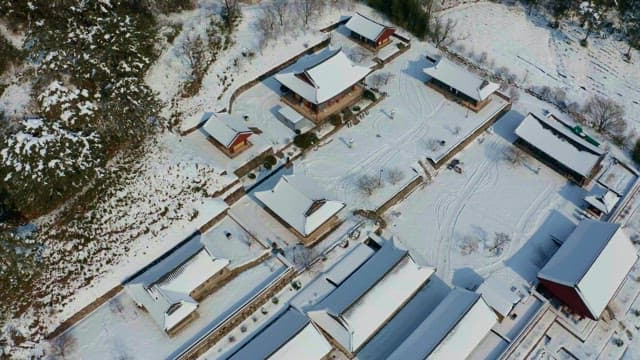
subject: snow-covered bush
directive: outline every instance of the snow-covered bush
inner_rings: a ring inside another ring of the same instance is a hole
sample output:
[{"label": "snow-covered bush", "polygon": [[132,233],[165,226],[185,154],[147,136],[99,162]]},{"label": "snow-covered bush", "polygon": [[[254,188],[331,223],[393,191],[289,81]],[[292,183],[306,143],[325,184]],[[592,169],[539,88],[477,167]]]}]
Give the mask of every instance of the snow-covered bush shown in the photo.
[{"label": "snow-covered bush", "polygon": [[9,206],[24,214],[40,214],[49,210],[86,183],[96,172],[98,167],[102,162],[100,137],[94,132],[76,132],[64,127],[60,122],[41,119],[27,119],[22,122],[20,130],[14,134],[9,135],[0,141],[0,175]]}]

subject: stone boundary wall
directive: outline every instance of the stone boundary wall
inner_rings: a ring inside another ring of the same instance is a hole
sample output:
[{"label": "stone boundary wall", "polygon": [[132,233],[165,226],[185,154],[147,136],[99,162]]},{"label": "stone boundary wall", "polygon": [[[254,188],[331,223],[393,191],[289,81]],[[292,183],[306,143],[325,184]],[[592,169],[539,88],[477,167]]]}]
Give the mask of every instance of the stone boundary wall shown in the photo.
[{"label": "stone boundary wall", "polygon": [[290,268],[285,273],[262,292],[252,299],[238,311],[232,315],[222,324],[203,337],[192,346],[176,357],[176,359],[187,360],[194,360],[203,355],[210,348],[219,341],[234,328],[252,315],[256,311],[273,297],[277,293],[285,287],[298,275],[297,271]]}]

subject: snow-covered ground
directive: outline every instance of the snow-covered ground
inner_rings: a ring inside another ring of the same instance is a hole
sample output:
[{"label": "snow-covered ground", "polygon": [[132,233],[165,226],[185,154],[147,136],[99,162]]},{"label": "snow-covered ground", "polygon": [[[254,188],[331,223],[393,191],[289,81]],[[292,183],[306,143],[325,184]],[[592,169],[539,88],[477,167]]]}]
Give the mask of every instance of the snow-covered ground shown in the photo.
[{"label": "snow-covered ground", "polygon": [[[463,168],[462,175],[443,168],[432,183],[414,193],[403,202],[388,211],[389,224],[388,231],[424,261],[436,267],[440,277],[450,284],[467,287],[481,282],[481,278],[506,267],[512,268],[524,283],[534,280],[541,256],[554,250],[550,235],[561,236],[571,230],[579,215],[578,209],[586,192],[532,157],[522,166],[514,167],[504,159],[504,153],[515,138],[513,131],[528,111],[541,109],[531,108],[537,102],[531,98],[532,104],[516,104],[513,110],[495,124],[492,129],[477,140],[458,156]],[[506,233],[511,239],[500,255],[489,254],[496,233]]]},{"label": "snow-covered ground", "polygon": [[200,302],[197,312],[199,316],[175,336],[169,337],[152,319],[146,312],[137,307],[134,301],[126,292],[122,292],[73,327],[68,332],[70,336],[77,339],[77,345],[66,358],[73,359],[110,359],[123,357],[130,359],[155,359],[166,358],[190,345],[206,331],[215,327],[247,299],[259,291],[283,271],[283,264],[275,259],[270,259],[244,272],[232,281]]},{"label": "snow-covered ground", "polygon": [[[580,47],[579,40],[583,38],[585,32],[573,23],[563,23],[559,30],[554,30],[548,27],[548,19],[538,15],[528,16],[522,6],[509,6],[492,2],[480,2],[459,6],[445,11],[443,15],[458,22],[455,30],[458,40],[453,48],[464,56],[477,63],[482,52],[487,52],[487,62],[481,66],[495,69],[504,66],[517,75],[519,84],[524,87],[531,86],[541,86],[560,87],[565,91],[569,100],[582,104],[589,96],[598,95],[608,96],[625,106],[628,120],[636,129],[640,129],[640,69],[639,52],[633,51],[634,63],[623,62],[623,56],[628,46],[626,42],[610,38],[603,39],[594,34],[589,38],[589,48]],[[462,52],[460,46],[465,47]]]},{"label": "snow-covered ground", "polygon": [[[380,89],[389,95],[369,111],[368,115],[363,117],[358,125],[344,128],[314,151],[306,153],[301,161],[295,163],[295,171],[301,171],[327,190],[336,194],[339,200],[346,202],[350,209],[375,209],[391,197],[422,172],[418,161],[426,162],[427,157],[437,160],[505,105],[505,101],[497,96],[480,112],[476,113],[448,100],[442,95],[424,84],[428,77],[422,71],[427,65],[424,53],[436,51],[428,44],[415,41],[410,50],[378,71],[393,74],[389,82]],[[357,182],[364,174],[382,179],[384,186],[370,195],[364,195],[358,187]],[[384,172],[393,169],[400,170],[404,175],[403,179],[394,184],[388,180]],[[431,144],[445,140],[445,146]]]}]

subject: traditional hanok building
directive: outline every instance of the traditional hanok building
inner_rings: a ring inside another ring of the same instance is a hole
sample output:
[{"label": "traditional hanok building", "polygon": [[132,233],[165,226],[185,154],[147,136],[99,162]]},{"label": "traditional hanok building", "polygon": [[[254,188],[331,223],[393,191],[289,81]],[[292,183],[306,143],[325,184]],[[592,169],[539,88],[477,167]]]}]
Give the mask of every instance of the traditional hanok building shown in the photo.
[{"label": "traditional hanok building", "polygon": [[[356,254],[358,258],[362,255],[370,257],[353,272],[346,272],[341,269],[331,272],[327,280],[336,287],[331,293],[309,310],[307,314],[316,325],[331,339],[331,343],[350,357],[356,356],[404,307],[428,283],[435,272],[435,268],[416,264],[406,251],[396,247],[389,239],[383,243],[381,248],[369,256],[367,252]],[[358,259],[347,259],[348,263]]]},{"label": "traditional hanok building", "polygon": [[[363,79],[372,71],[370,68],[358,65],[352,62],[341,49],[330,51],[301,60],[307,66],[301,67],[295,65],[290,69],[275,75],[276,80],[281,84],[284,92],[281,100],[314,122],[321,122],[331,115],[358,101],[364,93]],[[298,65],[303,65],[299,61]]]},{"label": "traditional hanok building", "polygon": [[564,242],[554,255],[538,274],[541,285],[552,294],[570,307],[573,312],[582,316],[597,320],[621,287],[638,258],[637,251],[623,229],[617,224],[588,219],[582,221]]},{"label": "traditional hanok building", "polygon": [[484,79],[456,64],[444,57],[438,59],[427,57],[428,62],[431,64],[423,70],[425,74],[429,76],[427,84],[431,87],[446,96],[451,98],[476,112],[485,107],[491,100],[491,95],[499,89],[499,85]]},{"label": "traditional hanok building", "polygon": [[350,32],[351,37],[364,44],[371,49],[376,51],[390,43],[392,35],[397,31],[394,27],[386,26],[359,13],[355,13],[345,25]]},{"label": "traditional hanok building", "polygon": [[221,356],[222,359],[237,360],[267,359],[272,360],[322,360],[327,359],[332,347],[327,340],[316,327],[304,314],[293,308],[289,308],[282,314],[240,346],[229,353]]},{"label": "traditional hanok building", "polygon": [[447,296],[401,345],[388,358],[389,360],[458,359],[467,359],[473,351],[497,322],[497,317],[479,294],[462,289],[455,288]]},{"label": "traditional hanok building", "polygon": [[263,203],[275,218],[286,226],[304,242],[308,244],[313,242],[317,235],[330,230],[333,225],[337,225],[337,213],[344,208],[345,204],[341,202],[327,199],[324,195],[318,191],[318,187],[309,179],[301,175],[289,175],[281,177],[273,188],[255,193],[255,197]]},{"label": "traditional hanok building", "polygon": [[519,137],[515,144],[530,152],[539,159],[566,176],[571,180],[582,186],[586,185],[591,181],[601,168],[601,163],[605,156],[605,152],[591,142],[578,135],[573,128],[562,122],[553,116],[542,117],[529,113],[514,132]]},{"label": "traditional hanok building", "polygon": [[210,113],[211,114],[203,126],[204,130],[213,144],[229,157],[234,157],[252,145],[248,139],[253,133],[245,124],[242,116],[225,113],[220,114]]},{"label": "traditional hanok building", "polygon": [[170,335],[174,335],[196,317],[199,303],[209,292],[211,287],[215,284],[217,279],[227,272],[228,259],[218,258],[197,238],[193,238],[183,245],[175,249],[134,277],[125,284],[125,289],[139,306],[145,309],[154,321],[166,332]]},{"label": "traditional hanok building", "polygon": [[584,198],[587,205],[587,211],[594,216],[598,218],[611,214],[618,204],[620,200],[620,196],[613,191],[597,183],[596,183],[591,190],[589,194]]}]

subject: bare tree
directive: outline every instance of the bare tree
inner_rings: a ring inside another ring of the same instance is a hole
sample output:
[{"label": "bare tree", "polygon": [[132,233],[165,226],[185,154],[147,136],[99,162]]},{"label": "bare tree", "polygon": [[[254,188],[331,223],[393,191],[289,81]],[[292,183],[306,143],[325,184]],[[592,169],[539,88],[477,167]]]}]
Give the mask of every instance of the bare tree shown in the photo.
[{"label": "bare tree", "polygon": [[257,31],[255,32],[261,35],[260,42],[260,49],[263,49],[269,41],[270,42],[275,37],[277,24],[277,15],[267,6],[263,7],[261,12],[256,23]]},{"label": "bare tree", "polygon": [[380,181],[377,177],[369,175],[362,175],[357,181],[357,187],[364,195],[369,196],[373,194],[375,190],[381,187],[382,185]]},{"label": "bare tree", "polygon": [[390,168],[392,169],[387,169],[385,172],[387,179],[392,185],[395,185],[404,179],[405,175],[403,171],[401,169],[397,168]]},{"label": "bare tree", "polygon": [[508,162],[514,167],[520,166],[524,164],[528,158],[528,155],[524,151],[517,147],[513,146],[510,146],[505,149],[504,155],[504,159]]},{"label": "bare tree", "polygon": [[308,26],[310,18],[316,13],[320,12],[322,5],[322,0],[297,0],[296,5],[296,9],[298,13],[302,17],[303,25]]},{"label": "bare tree", "polygon": [[515,102],[519,100],[520,98],[520,94],[519,90],[515,87],[510,87],[509,90],[509,96],[512,102]]},{"label": "bare tree", "polygon": [[56,338],[50,343],[50,354],[52,358],[60,358],[64,359],[74,350],[77,345],[77,339],[68,332],[64,332]]},{"label": "bare tree", "polygon": [[362,63],[366,58],[368,54],[367,55],[367,51],[360,47],[356,47],[349,53],[349,57],[353,62],[358,63]]},{"label": "bare tree", "polygon": [[393,78],[394,74],[387,72],[377,72],[375,73],[369,77],[369,84],[374,88],[379,88],[384,85],[387,85],[389,81]]},{"label": "bare tree", "polygon": [[457,25],[456,21],[450,18],[444,21],[440,18],[436,17],[431,25],[430,33],[431,39],[435,44],[435,46],[439,48],[443,45],[447,46],[452,44],[454,42],[453,35],[454,30]]},{"label": "bare tree", "polygon": [[462,239],[460,245],[460,253],[465,256],[476,252],[479,248],[480,239],[477,237],[473,235],[465,235]]},{"label": "bare tree", "polygon": [[507,233],[496,232],[493,244],[487,248],[489,252],[492,256],[498,256],[502,254],[505,247],[511,242],[511,238]]},{"label": "bare tree", "polygon": [[233,22],[239,15],[240,11],[239,4],[239,0],[223,0],[223,16],[228,27],[231,28]]},{"label": "bare tree", "polygon": [[434,151],[436,151],[442,146],[440,141],[434,138],[431,138],[427,140],[425,144],[429,150],[436,152]]},{"label": "bare tree", "polygon": [[590,98],[585,105],[584,110],[586,116],[588,120],[592,125],[595,130],[601,133],[613,136],[623,133],[626,130],[627,124],[624,118],[625,111],[623,106],[611,99],[596,95],[596,96]]},{"label": "bare tree", "polygon": [[198,72],[203,71],[204,62],[205,55],[204,48],[205,50],[204,42],[199,34],[194,36],[187,36],[183,42],[181,46],[181,51],[188,64],[191,77],[197,77]]},{"label": "bare tree", "polygon": [[284,27],[285,23],[285,19],[287,18],[290,9],[288,0],[274,0],[272,3],[265,7],[266,10],[271,12],[275,15],[278,20],[280,27]]},{"label": "bare tree", "polygon": [[293,247],[292,252],[292,261],[297,267],[307,269],[311,265],[313,258],[313,254],[311,249],[307,247],[302,244],[298,244]]}]

